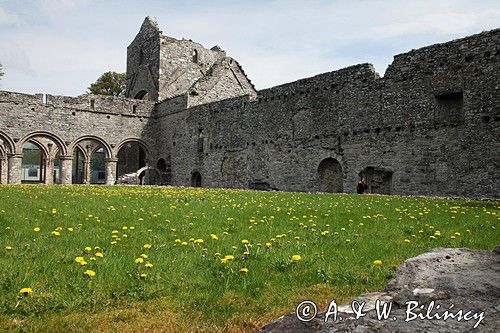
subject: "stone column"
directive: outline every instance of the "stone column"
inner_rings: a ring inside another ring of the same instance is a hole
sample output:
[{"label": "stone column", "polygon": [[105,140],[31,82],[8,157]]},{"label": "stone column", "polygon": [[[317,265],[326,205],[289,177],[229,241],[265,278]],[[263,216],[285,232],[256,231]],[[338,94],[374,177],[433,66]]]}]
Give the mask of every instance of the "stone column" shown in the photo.
[{"label": "stone column", "polygon": [[21,154],[8,154],[8,183],[11,184],[21,184],[21,177],[22,159],[23,155]]},{"label": "stone column", "polygon": [[65,185],[69,185],[72,184],[72,166],[73,156],[71,155],[64,156],[62,155],[59,157],[60,161],[60,174],[61,184]]},{"label": "stone column", "polygon": [[54,160],[51,158],[47,158],[42,162],[44,163],[45,175],[45,184],[51,185],[55,182],[53,182],[54,174]]},{"label": "stone column", "polygon": [[8,176],[7,171],[8,167],[7,165],[7,161],[6,157],[2,156],[0,159],[0,184],[7,184],[7,178]]},{"label": "stone column", "polygon": [[83,184],[90,185],[91,175],[91,164],[90,159],[86,159],[88,160],[85,160],[83,166],[84,170],[83,171]]},{"label": "stone column", "polygon": [[105,159],[106,179],[105,184],[108,185],[114,185],[116,182],[116,171],[117,163],[118,159],[114,158],[107,158]]}]

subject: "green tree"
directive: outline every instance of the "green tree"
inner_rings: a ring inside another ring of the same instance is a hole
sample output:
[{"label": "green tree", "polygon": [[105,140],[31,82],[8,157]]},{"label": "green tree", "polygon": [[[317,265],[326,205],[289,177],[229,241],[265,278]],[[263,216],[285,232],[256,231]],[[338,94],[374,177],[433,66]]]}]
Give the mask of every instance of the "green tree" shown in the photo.
[{"label": "green tree", "polygon": [[119,73],[108,71],[110,72],[106,72],[99,77],[96,82],[91,84],[88,88],[88,92],[92,94],[104,95],[119,96],[123,96],[125,89],[125,83],[126,77],[125,73]]}]

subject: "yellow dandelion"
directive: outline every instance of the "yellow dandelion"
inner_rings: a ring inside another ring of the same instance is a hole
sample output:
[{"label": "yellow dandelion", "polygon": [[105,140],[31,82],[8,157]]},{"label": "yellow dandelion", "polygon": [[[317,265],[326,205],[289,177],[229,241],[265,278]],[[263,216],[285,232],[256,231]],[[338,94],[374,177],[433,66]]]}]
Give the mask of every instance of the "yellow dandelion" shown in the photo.
[{"label": "yellow dandelion", "polygon": [[292,261],[299,261],[301,260],[301,256],[299,255],[293,255],[291,258]]},{"label": "yellow dandelion", "polygon": [[56,231],[54,231],[51,233],[52,235],[58,237],[56,236],[60,236],[60,232]]},{"label": "yellow dandelion", "polygon": [[218,240],[218,236],[216,234],[212,234],[210,235],[212,240]]},{"label": "yellow dandelion", "polygon": [[195,244],[199,244],[204,242],[203,239],[197,239],[193,241]]},{"label": "yellow dandelion", "polygon": [[375,265],[381,265],[382,263],[382,261],[378,259],[376,260],[374,260],[373,263]]},{"label": "yellow dandelion", "polygon": [[135,263],[138,264],[140,264],[144,262],[144,259],[140,257],[136,259],[135,258]]},{"label": "yellow dandelion", "polygon": [[144,244],[143,248],[145,249],[149,249],[153,246],[150,244]]},{"label": "yellow dandelion", "polygon": [[41,230],[40,227],[36,227],[32,230],[35,232],[39,232]]},{"label": "yellow dandelion", "polygon": [[95,256],[101,258],[103,257],[103,253],[99,252],[97,252],[96,251]]},{"label": "yellow dandelion", "polygon": [[5,246],[5,249],[7,250],[11,250],[14,249],[10,246]]},{"label": "yellow dandelion", "polygon": [[145,267],[149,269],[152,268],[153,268],[153,264],[152,264],[148,262],[148,263],[145,264]]},{"label": "yellow dandelion", "polygon": [[250,242],[248,240],[244,239],[240,242],[243,244],[247,244]]},{"label": "yellow dandelion", "polygon": [[90,247],[85,247],[84,251],[88,253],[93,249]]},{"label": "yellow dandelion", "polygon": [[248,271],[248,268],[242,268],[238,271],[241,273],[248,273],[249,269]]},{"label": "yellow dandelion", "polygon": [[26,288],[28,287],[20,289],[19,294],[21,294],[23,296],[27,296],[33,293],[32,288]]},{"label": "yellow dandelion", "polygon": [[97,274],[92,270],[87,270],[84,272],[84,276],[85,275],[90,278],[94,277]]}]

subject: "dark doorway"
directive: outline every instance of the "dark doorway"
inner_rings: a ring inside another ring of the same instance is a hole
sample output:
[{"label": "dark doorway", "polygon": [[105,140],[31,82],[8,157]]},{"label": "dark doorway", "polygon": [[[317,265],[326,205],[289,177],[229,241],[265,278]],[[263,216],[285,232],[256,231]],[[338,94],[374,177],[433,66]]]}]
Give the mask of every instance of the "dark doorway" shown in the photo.
[{"label": "dark doorway", "polygon": [[192,173],[191,182],[191,186],[194,187],[202,187],[202,183],[201,174],[198,172],[196,171]]},{"label": "dark doorway", "polygon": [[367,193],[386,194],[390,194],[392,187],[392,176],[394,172],[374,167],[368,167],[359,173],[359,177],[363,180],[367,186]]}]

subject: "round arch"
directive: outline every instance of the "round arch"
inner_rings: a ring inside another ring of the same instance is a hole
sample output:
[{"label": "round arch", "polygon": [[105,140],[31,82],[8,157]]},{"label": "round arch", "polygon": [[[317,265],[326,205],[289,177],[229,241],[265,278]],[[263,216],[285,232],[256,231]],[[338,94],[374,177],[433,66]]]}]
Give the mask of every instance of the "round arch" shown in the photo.
[{"label": "round arch", "polygon": [[6,149],[4,152],[5,154],[10,153],[16,153],[16,147],[14,142],[10,137],[9,135],[4,132],[0,130],[0,138],[4,143],[5,149]]},{"label": "round arch", "polygon": [[149,92],[145,90],[141,90],[135,94],[134,99],[143,100],[149,100]]},{"label": "round arch", "polygon": [[136,143],[140,145],[144,150],[146,154],[146,158],[150,156],[150,150],[148,144],[144,141],[138,138],[126,138],[121,141],[115,146],[114,151],[114,155],[112,156],[117,156],[120,150],[125,144],[132,143]]},{"label": "round arch", "polygon": [[47,138],[51,140],[57,145],[61,155],[67,156],[68,152],[67,146],[61,138],[55,134],[45,131],[36,131],[28,134],[19,141],[17,145],[17,150],[22,152],[22,148],[25,143],[37,137],[42,137]]},{"label": "round arch", "polygon": [[[73,150],[77,147],[79,143],[86,140],[98,142],[104,149],[106,158],[113,158],[113,151],[110,145],[103,139],[97,136],[89,135],[84,135],[86,136],[82,136],[75,140],[71,143],[68,149],[69,152],[73,152]],[[83,152],[85,150],[80,147],[80,148]],[[95,150],[90,154],[91,155],[93,154]],[[83,155],[86,155],[85,151]]]},{"label": "round arch", "polygon": [[342,167],[338,160],[331,157],[329,157],[322,160],[319,165],[317,171],[319,182],[320,191],[324,192],[335,193],[339,193],[343,192],[343,174]]}]

